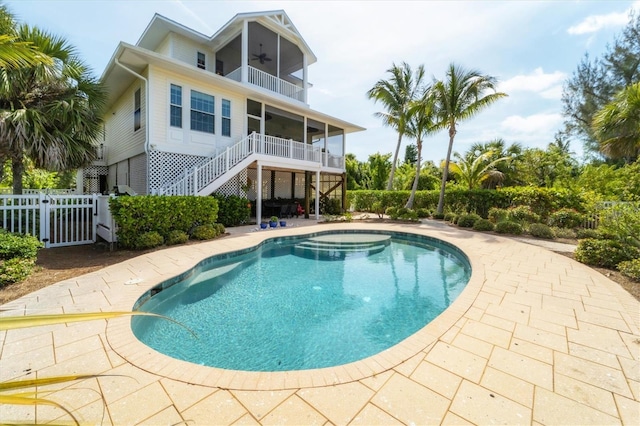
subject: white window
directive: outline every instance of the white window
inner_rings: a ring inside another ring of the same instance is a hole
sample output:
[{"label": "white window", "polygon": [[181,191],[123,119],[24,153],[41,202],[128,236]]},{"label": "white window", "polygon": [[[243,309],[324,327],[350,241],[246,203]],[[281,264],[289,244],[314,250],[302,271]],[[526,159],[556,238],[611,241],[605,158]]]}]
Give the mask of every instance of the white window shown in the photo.
[{"label": "white window", "polygon": [[201,52],[197,52],[197,67],[201,69],[206,69],[206,56],[205,54]]},{"label": "white window", "polygon": [[229,100],[223,99],[222,102],[222,136],[231,137],[231,103]]},{"label": "white window", "polygon": [[201,131],[214,134],[214,97],[203,93],[191,90],[191,130]]},{"label": "white window", "polygon": [[171,84],[170,93],[170,126],[175,127],[182,128],[182,87],[177,85]]}]

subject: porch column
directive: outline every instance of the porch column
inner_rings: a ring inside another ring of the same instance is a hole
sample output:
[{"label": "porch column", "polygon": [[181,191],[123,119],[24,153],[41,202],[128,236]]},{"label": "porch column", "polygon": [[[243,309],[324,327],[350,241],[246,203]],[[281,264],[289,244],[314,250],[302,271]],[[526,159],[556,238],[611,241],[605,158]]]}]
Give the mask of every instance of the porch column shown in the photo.
[{"label": "porch column", "polygon": [[241,48],[241,83],[248,83],[248,57],[249,59],[248,50],[248,20],[243,20],[243,26],[241,40],[242,45]]},{"label": "porch column", "polygon": [[257,165],[257,171],[256,186],[257,184],[256,193],[256,220],[257,224],[261,224],[262,210],[262,165],[258,160]]},{"label": "porch column", "polygon": [[315,201],[315,219],[319,221],[320,215],[319,211],[320,205],[320,170],[316,170]]},{"label": "porch column", "polygon": [[307,86],[308,82],[307,55],[303,53],[303,101],[306,105],[307,101],[307,91],[308,87]]},{"label": "porch column", "polygon": [[84,181],[83,176],[84,172],[82,168],[81,168],[77,170],[76,175],[76,187],[75,194],[80,195],[84,194]]}]

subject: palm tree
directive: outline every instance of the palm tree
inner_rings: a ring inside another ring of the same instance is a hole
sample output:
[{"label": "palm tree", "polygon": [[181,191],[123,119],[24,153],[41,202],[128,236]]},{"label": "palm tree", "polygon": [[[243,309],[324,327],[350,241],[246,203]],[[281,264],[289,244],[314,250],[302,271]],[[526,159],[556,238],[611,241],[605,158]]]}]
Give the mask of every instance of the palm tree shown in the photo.
[{"label": "palm tree", "polygon": [[[497,138],[485,143],[475,143],[471,145],[467,154],[473,153],[477,156],[487,152],[491,153],[487,160],[492,161],[504,157],[509,157],[510,161],[503,161],[499,162],[495,165],[495,169],[503,174],[500,184],[504,186],[512,186],[518,184],[516,164],[518,159],[522,156],[523,150],[522,146],[518,143],[512,143],[507,146],[506,141],[501,138]],[[482,182],[482,188],[495,188],[495,182],[490,178]]]},{"label": "palm tree", "polygon": [[[433,89],[442,119],[448,128],[449,142],[443,173],[440,195],[437,209],[437,213],[442,214],[444,206],[444,197],[445,187],[448,175],[449,165],[454,139],[457,132],[457,123],[462,120],[473,117],[477,113],[497,100],[508,95],[500,92],[494,92],[497,81],[494,77],[483,75],[475,70],[467,70],[452,63],[447,70],[445,80],[435,82]],[[485,94],[489,90],[493,90],[493,93]]]},{"label": "palm tree", "polygon": [[407,134],[415,138],[416,140],[417,159],[416,164],[416,172],[410,196],[405,206],[407,208],[412,208],[418,186],[420,176],[421,160],[422,143],[425,136],[438,130],[441,128],[441,124],[436,122],[436,107],[434,98],[431,90],[426,90],[422,98],[418,101],[413,102],[409,111],[409,117],[407,129]]},{"label": "palm tree", "polygon": [[640,155],[640,81],[627,87],[616,94],[613,100],[594,115],[592,125],[594,133],[600,144],[601,151],[608,156],[614,158],[622,158],[632,161]]},{"label": "palm tree", "polygon": [[389,126],[395,129],[398,133],[398,139],[387,186],[387,190],[391,190],[392,188],[399,152],[403,135],[406,134],[410,103],[420,96],[422,91],[422,81],[424,77],[424,68],[421,64],[414,73],[411,68],[407,63],[403,62],[400,67],[394,64],[386,72],[392,75],[389,80],[379,80],[367,93],[368,98],[374,100],[374,102],[381,102],[385,108],[387,112],[378,112],[374,115],[381,118],[385,126]]},{"label": "palm tree", "polygon": [[37,167],[53,171],[67,170],[87,165],[96,158],[97,140],[102,130],[102,111],[106,101],[107,89],[92,76],[89,69],[77,56],[74,48],[63,39],[23,24],[16,31],[16,40],[36,46],[43,54],[54,59],[53,63],[41,63],[37,65],[15,69],[6,68],[0,69],[0,159],[11,159],[14,194],[21,194],[25,158],[30,158]]},{"label": "palm tree", "polygon": [[478,155],[474,152],[469,153],[463,157],[458,152],[454,153],[454,157],[459,161],[449,163],[450,171],[458,175],[460,179],[470,190],[478,187],[486,180],[491,180],[494,182],[501,182],[504,178],[504,174],[494,167],[498,164],[510,160],[510,157],[503,157],[491,160],[493,152],[489,151]]},{"label": "palm tree", "polygon": [[16,23],[14,17],[5,5],[0,4],[0,69],[10,68],[14,69],[26,66],[34,66],[43,63],[51,65],[53,62],[51,58],[38,51],[37,47],[29,43],[16,41]]}]

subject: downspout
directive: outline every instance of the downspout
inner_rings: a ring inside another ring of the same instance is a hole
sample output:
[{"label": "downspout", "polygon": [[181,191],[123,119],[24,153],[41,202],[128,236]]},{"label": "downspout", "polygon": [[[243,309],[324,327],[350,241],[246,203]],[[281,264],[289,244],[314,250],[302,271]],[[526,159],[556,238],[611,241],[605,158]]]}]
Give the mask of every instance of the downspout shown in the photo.
[{"label": "downspout", "polygon": [[150,192],[150,181],[149,177],[150,165],[149,151],[150,137],[150,93],[148,79],[132,70],[119,62],[118,58],[114,58],[115,64],[119,66],[127,72],[140,79],[145,82],[145,101],[146,105],[145,124],[145,139],[144,150],[147,163],[146,180],[146,191],[148,195]]}]

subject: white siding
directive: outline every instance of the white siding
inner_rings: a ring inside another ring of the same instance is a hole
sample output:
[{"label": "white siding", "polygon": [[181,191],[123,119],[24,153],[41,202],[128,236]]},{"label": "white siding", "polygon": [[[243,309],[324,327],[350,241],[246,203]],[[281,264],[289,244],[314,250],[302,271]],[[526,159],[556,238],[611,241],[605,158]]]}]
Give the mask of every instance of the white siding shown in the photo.
[{"label": "white siding", "polygon": [[[105,145],[107,148],[107,164],[110,165],[144,152],[144,144],[146,136],[145,132],[146,124],[146,107],[145,84],[142,80],[136,79],[133,84],[129,87],[111,109],[105,116]],[[140,88],[141,98],[141,125],[139,129],[134,132],[134,92]]]},{"label": "white siding", "polygon": [[120,162],[116,164],[116,185],[129,185],[129,164],[128,160]]},{"label": "white siding", "polygon": [[173,58],[184,62],[194,67],[197,67],[197,52],[203,52],[206,56],[206,69],[213,72],[214,68],[213,57],[213,52],[205,46],[197,43],[177,34],[173,33],[172,36],[172,46],[171,53]]},{"label": "white siding", "polygon": [[[222,88],[157,68],[153,68],[151,74],[152,105],[151,110],[151,142],[152,148],[162,151],[193,155],[210,156],[235,143],[243,137],[244,125],[246,120],[245,111],[246,98]],[[214,96],[215,100],[215,135],[190,130],[190,97],[191,89]],[[171,83],[182,87],[182,109],[183,125],[181,129],[170,126],[169,116],[170,108],[170,87]],[[221,135],[222,125],[222,98],[231,101],[231,137],[225,137]]]},{"label": "white siding", "polygon": [[171,40],[172,38],[170,33],[158,46],[155,50],[156,52],[167,56],[171,56]]}]

